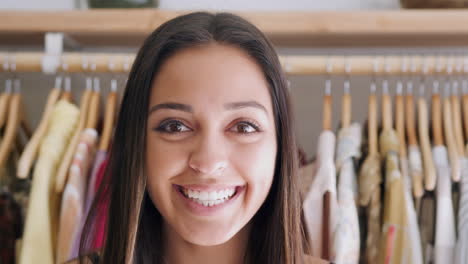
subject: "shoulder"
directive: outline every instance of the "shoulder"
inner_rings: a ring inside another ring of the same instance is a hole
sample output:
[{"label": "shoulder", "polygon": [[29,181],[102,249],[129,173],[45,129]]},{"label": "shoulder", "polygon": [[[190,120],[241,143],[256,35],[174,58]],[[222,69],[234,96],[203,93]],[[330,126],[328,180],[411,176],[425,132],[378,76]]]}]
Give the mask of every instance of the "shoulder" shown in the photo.
[{"label": "shoulder", "polygon": [[319,258],[313,257],[309,255],[306,255],[305,258],[305,264],[331,264],[331,263],[325,260]]}]

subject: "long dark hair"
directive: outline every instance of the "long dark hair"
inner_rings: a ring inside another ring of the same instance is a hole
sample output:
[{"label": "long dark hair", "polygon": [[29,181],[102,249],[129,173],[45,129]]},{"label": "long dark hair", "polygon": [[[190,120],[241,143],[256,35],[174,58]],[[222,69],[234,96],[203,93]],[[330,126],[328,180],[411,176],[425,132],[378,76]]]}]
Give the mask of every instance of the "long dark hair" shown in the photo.
[{"label": "long dark hair", "polygon": [[213,42],[238,47],[250,55],[261,68],[268,83],[273,107],[277,138],[278,149],[273,182],[267,198],[252,220],[253,226],[249,239],[245,259],[246,263],[290,264],[303,263],[304,253],[307,249],[305,225],[301,216],[301,201],[297,184],[298,160],[292,113],[286,80],[274,48],[264,34],[253,25],[239,16],[227,13],[216,13],[196,12],[177,17],[164,23],[147,38],[139,51],[130,73],[122,102],[115,133],[114,141],[109,154],[109,161],[103,185],[98,194],[88,218],[81,241],[80,252],[86,252],[90,239],[89,233],[94,229],[92,220],[102,208],[102,201],[109,200],[106,234],[102,256],[102,263],[163,263],[164,244],[162,240],[162,217],[151,201],[146,191],[145,153],[146,143],[146,129],[150,94],[153,80],[163,62],[178,51],[198,45],[205,45]]}]

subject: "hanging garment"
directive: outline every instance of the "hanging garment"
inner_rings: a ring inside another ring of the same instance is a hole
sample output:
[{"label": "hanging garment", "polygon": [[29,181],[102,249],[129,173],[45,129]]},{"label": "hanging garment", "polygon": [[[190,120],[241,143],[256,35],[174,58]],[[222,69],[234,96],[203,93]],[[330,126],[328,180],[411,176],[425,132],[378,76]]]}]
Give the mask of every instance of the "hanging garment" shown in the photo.
[{"label": "hanging garment", "polygon": [[96,181],[97,181],[98,172],[100,168],[106,159],[107,155],[107,151],[97,150],[92,170],[91,175],[89,179],[87,190],[86,205],[86,212],[89,212],[89,210],[95,197],[97,190],[95,187],[97,183]]},{"label": "hanging garment", "polygon": [[62,100],[55,105],[51,118],[47,133],[41,144],[39,155],[34,171],[30,197],[30,202],[28,212],[26,217],[24,233],[19,263],[27,264],[32,263],[50,264],[54,262],[54,244],[57,234],[54,230],[57,226],[57,219],[53,219],[57,214],[57,208],[55,208],[56,198],[53,190],[55,173],[62,156],[77,123],[80,113],[78,108],[66,101]]},{"label": "hanging garment", "polygon": [[336,251],[335,263],[356,264],[359,262],[360,241],[359,222],[356,204],[357,194],[357,183],[356,174],[353,162],[353,158],[357,158],[360,156],[361,134],[361,127],[359,123],[354,123],[349,127],[341,129],[338,136],[336,168],[339,173],[337,194],[338,198],[338,208],[337,225],[334,240],[334,247]]},{"label": "hanging garment", "polygon": [[86,129],[82,134],[70,168],[69,175],[63,194],[60,216],[60,223],[58,239],[57,260],[60,263],[78,256],[72,252],[75,242],[81,234],[81,224],[85,216],[84,213],[85,195],[89,169],[94,159],[94,155],[97,141],[97,132],[93,129]]},{"label": "hanging garment", "polygon": [[[312,251],[312,255],[316,257],[322,257],[326,249],[330,251],[330,255],[333,259],[335,254],[333,238],[336,227],[337,207],[338,209],[336,194],[336,171],[333,159],[334,157],[335,137],[332,131],[323,131],[319,137],[317,156],[317,170],[313,180],[312,185],[304,201],[303,208],[306,222],[309,232]],[[324,228],[323,218],[324,196],[327,191],[330,195],[330,218],[328,222],[330,234],[324,234],[323,230]],[[330,243],[329,245],[322,245],[323,236],[328,236]]]},{"label": "hanging garment", "polygon": [[408,228],[407,234],[409,239],[408,243],[409,249],[411,253],[411,264],[423,264],[422,252],[420,235],[417,216],[412,196],[412,190],[411,181],[409,173],[409,168],[408,161],[404,158],[400,158],[401,172],[403,182],[405,189],[404,194],[406,209]]},{"label": "hanging garment", "polygon": [[23,217],[21,213],[21,209],[20,205],[16,202],[11,193],[6,189],[2,189],[4,190],[0,190],[0,246],[0,263],[9,264],[14,264],[16,261],[16,241],[20,238],[22,234],[23,224]]},{"label": "hanging garment", "polygon": [[455,221],[451,196],[451,182],[450,167],[448,159],[447,149],[443,146],[435,146],[433,149],[433,156],[437,171],[437,186],[436,192],[437,196],[436,217],[436,227],[434,255],[434,263],[437,264],[453,263],[453,258],[456,239],[455,228]]},{"label": "hanging garment", "polygon": [[[408,148],[408,159],[409,171],[410,181],[415,178],[418,182],[421,181],[422,183],[423,173],[422,156],[419,147],[416,145],[409,145]],[[415,207],[417,211],[418,211],[420,204],[420,199],[415,199]]]},{"label": "hanging garment", "polygon": [[97,150],[96,154],[93,167],[89,178],[87,190],[86,195],[85,209],[84,216],[81,222],[81,228],[78,234],[75,239],[72,252],[72,256],[76,257],[79,255],[79,251],[81,236],[87,218],[96,194],[97,190],[96,186],[99,186],[98,182],[97,182],[100,170],[106,159],[107,152],[102,150]]},{"label": "hanging garment", "polygon": [[367,234],[365,238],[365,243],[364,258],[366,263],[377,263],[378,259],[380,245],[381,231],[381,216],[382,212],[381,197],[381,191],[382,175],[380,161],[380,157],[377,155],[368,155],[361,167],[359,174],[359,204],[365,208],[367,215],[366,223],[367,229]]},{"label": "hanging garment", "polygon": [[[105,198],[98,201],[97,206],[97,214],[95,222],[95,228],[96,232],[94,235],[92,246],[92,250],[101,250],[104,244],[105,233],[108,216],[107,212],[108,212],[109,203],[110,201]],[[98,190],[101,188],[106,188],[106,183],[104,180],[105,173],[108,162],[107,158],[101,165],[98,171],[96,179],[96,184],[95,189]]]},{"label": "hanging garment", "polygon": [[383,209],[384,216],[383,220],[381,246],[379,254],[379,263],[392,264],[411,263],[411,252],[408,246],[408,227],[406,210],[401,210],[406,208],[404,192],[405,190],[403,180],[399,168],[398,147],[398,136],[395,130],[384,130],[381,134],[379,139],[380,147],[385,158],[385,177],[384,210]]},{"label": "hanging garment", "polygon": [[[17,162],[21,149],[15,144],[8,157],[4,166],[0,167],[0,263],[11,264],[16,263],[17,253],[17,241],[21,238],[23,231],[24,213],[27,207],[27,194],[29,191],[29,179],[18,179],[16,176]],[[2,140],[0,136],[0,141]]]},{"label": "hanging garment", "polygon": [[458,214],[458,240],[456,246],[455,256],[453,264],[463,264],[468,263],[468,158],[464,158],[462,165],[462,172],[460,184],[460,194],[461,192],[460,204]]},{"label": "hanging garment", "polygon": [[433,191],[430,192],[426,191],[421,199],[421,203],[419,213],[419,224],[421,239],[422,250],[423,254],[424,264],[429,264],[433,263],[434,256],[435,230],[436,203],[435,195]]}]

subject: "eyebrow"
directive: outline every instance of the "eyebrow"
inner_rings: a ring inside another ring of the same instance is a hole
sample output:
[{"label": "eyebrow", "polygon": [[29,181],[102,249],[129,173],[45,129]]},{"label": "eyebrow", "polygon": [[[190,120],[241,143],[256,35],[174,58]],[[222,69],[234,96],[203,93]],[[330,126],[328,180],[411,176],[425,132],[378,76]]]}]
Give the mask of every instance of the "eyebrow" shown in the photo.
[{"label": "eyebrow", "polygon": [[[185,104],[170,102],[165,102],[167,103],[163,103],[155,105],[150,108],[149,115],[158,110],[163,109],[169,109],[178,110],[190,113],[193,113],[193,109],[192,106]],[[234,110],[249,107],[251,107],[259,109],[263,111],[267,114],[268,113],[265,107],[261,104],[255,101],[243,101],[241,102],[233,102],[225,104],[224,107],[227,110]]]},{"label": "eyebrow", "polygon": [[267,115],[267,111],[265,107],[261,104],[255,101],[246,101],[242,102],[235,102],[229,103],[224,105],[225,109],[229,110],[233,110],[242,108],[251,107],[257,108],[263,110]]},{"label": "eyebrow", "polygon": [[165,103],[161,103],[151,107],[149,113],[150,114],[160,109],[171,109],[183,111],[191,113],[193,113],[193,109],[190,105],[177,103],[169,102]]}]

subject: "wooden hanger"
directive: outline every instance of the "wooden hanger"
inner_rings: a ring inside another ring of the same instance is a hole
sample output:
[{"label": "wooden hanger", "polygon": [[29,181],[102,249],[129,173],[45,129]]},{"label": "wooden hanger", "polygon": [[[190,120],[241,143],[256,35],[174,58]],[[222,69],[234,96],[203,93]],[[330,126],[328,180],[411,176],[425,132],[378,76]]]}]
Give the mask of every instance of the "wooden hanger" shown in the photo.
[{"label": "wooden hanger", "polygon": [[107,97],[103,129],[99,145],[99,150],[104,151],[108,151],[113,130],[116,117],[117,107],[118,96],[117,91],[117,84],[116,80],[111,80],[111,90]]},{"label": "wooden hanger", "polygon": [[48,96],[44,112],[40,121],[40,122],[31,139],[27,144],[25,149],[21,155],[18,164],[17,177],[21,179],[27,178],[30,172],[33,163],[37,156],[41,142],[46,133],[47,129],[53,109],[61,93],[60,84],[59,85],[56,78],[55,89],[54,87],[50,92]]},{"label": "wooden hanger", "polygon": [[[465,137],[468,142],[468,93],[466,93],[464,92],[462,99],[463,101],[463,105],[462,103],[463,109],[463,114],[464,126],[465,130],[464,131],[465,133]],[[467,154],[468,156],[468,153],[466,153]]]},{"label": "wooden hanger", "polygon": [[398,135],[399,141],[399,153],[400,157],[405,158],[407,158],[407,152],[405,134],[405,119],[404,114],[405,116],[404,101],[402,91],[403,87],[401,82],[399,82],[397,88],[397,92],[395,98],[395,127]]},{"label": "wooden hanger", "polygon": [[450,97],[450,101],[452,108],[453,126],[453,130],[455,137],[456,144],[456,148],[459,158],[461,158],[465,156],[465,150],[464,152],[465,146],[464,142],[465,142],[463,133],[462,122],[461,107],[460,102],[458,96],[458,92],[455,86]]},{"label": "wooden hanger", "polygon": [[[0,96],[0,128],[4,128],[3,127],[5,124],[7,119],[8,113],[9,100],[11,96],[11,91],[4,91]],[[11,80],[7,80],[8,84],[7,85],[11,86]]]},{"label": "wooden hanger", "polygon": [[6,122],[5,134],[0,144],[0,167],[4,167],[4,166],[13,147],[17,136],[19,131],[20,124],[24,109],[21,108],[22,104],[22,97],[19,91],[19,80],[14,80],[15,91],[11,96],[10,101],[8,105],[8,114]]},{"label": "wooden hanger", "polygon": [[[424,173],[424,186],[426,190],[431,191],[435,190],[437,176],[435,167],[432,155],[431,145],[429,135],[428,107],[424,98],[421,95],[418,99],[418,129],[421,148],[421,152],[423,161]],[[433,120],[434,122],[434,115]]]},{"label": "wooden hanger", "polygon": [[382,95],[382,120],[383,130],[391,130],[393,127],[392,106],[391,99],[389,94],[388,91],[384,91]]},{"label": "wooden hanger", "polygon": [[457,150],[456,143],[455,134],[453,130],[454,125],[453,124],[454,120],[453,119],[451,102],[447,90],[447,94],[443,101],[443,112],[444,118],[443,118],[445,137],[448,153],[450,163],[452,179],[453,181],[458,182],[460,179],[461,171],[460,162]]},{"label": "wooden hanger", "polygon": [[[466,90],[468,87],[466,81],[464,81],[463,84],[463,94],[462,98],[463,104],[462,102],[463,112],[463,117],[464,125],[465,131],[464,129],[465,134],[465,138],[468,142],[468,94]],[[465,154],[468,155],[468,153]]]},{"label": "wooden hanger", "polygon": [[344,69],[345,67],[346,78],[344,82],[342,101],[341,125],[341,128],[347,128],[351,125],[352,109],[351,105],[352,101],[351,95],[350,92],[350,76],[351,68],[349,63],[345,58]]},{"label": "wooden hanger", "polygon": [[[406,119],[405,117],[406,125],[406,132],[408,140],[408,144],[410,147],[413,146],[420,150],[417,137],[415,127],[414,110],[414,102],[413,98],[412,91],[409,91],[405,97],[405,111]],[[423,173],[421,170],[421,175],[413,175],[412,180],[413,193],[416,198],[421,198],[424,192],[423,181]]]},{"label": "wooden hanger", "polygon": [[444,144],[442,127],[441,106],[440,97],[438,93],[434,93],[431,98],[432,98],[431,117],[432,115],[432,127],[433,141],[435,146],[445,145]]},{"label": "wooden hanger", "polygon": [[350,126],[351,122],[351,114],[352,116],[351,110],[352,112],[351,104],[352,100],[349,91],[345,91],[342,98],[342,109],[341,122],[341,126],[342,128],[346,128]]},{"label": "wooden hanger", "polygon": [[85,90],[82,95],[80,103],[80,115],[77,127],[75,132],[72,137],[64,155],[61,162],[59,167],[58,167],[55,184],[55,191],[58,193],[62,193],[67,179],[69,167],[70,167],[72,159],[79,141],[80,136],[82,131],[84,130],[87,123],[90,101],[92,93],[92,81],[90,77],[87,81],[87,86]]},{"label": "wooden hanger", "polygon": [[405,101],[406,103],[405,107],[406,119],[406,131],[408,139],[408,144],[410,145],[414,145],[418,146],[418,141],[416,133],[414,115],[415,117],[414,106],[414,102],[413,95],[409,93],[407,93],[405,97]]},{"label": "wooden hanger", "polygon": [[100,96],[99,79],[95,78],[94,81],[94,89],[92,93],[89,106],[87,122],[85,126],[87,128],[89,128],[96,129],[99,116]]}]

